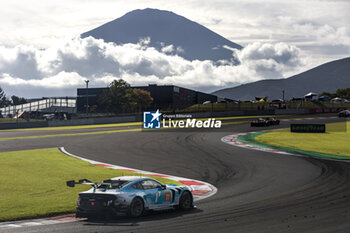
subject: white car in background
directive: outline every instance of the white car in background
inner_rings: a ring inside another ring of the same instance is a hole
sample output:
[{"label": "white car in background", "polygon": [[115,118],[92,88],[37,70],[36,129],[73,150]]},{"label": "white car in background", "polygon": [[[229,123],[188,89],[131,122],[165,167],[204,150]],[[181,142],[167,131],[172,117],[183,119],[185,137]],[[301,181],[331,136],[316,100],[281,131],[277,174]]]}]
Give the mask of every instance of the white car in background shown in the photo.
[{"label": "white car in background", "polygon": [[338,114],[339,117],[350,117],[350,110],[342,110],[344,111],[340,111]]}]

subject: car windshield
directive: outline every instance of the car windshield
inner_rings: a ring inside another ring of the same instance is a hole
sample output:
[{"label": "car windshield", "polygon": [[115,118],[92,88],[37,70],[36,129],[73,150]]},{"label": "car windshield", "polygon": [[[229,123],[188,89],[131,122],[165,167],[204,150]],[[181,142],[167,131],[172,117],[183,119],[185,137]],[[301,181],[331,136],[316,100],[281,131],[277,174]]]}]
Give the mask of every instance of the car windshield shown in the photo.
[{"label": "car windshield", "polygon": [[99,189],[105,189],[103,190],[110,189],[119,189],[123,187],[124,186],[129,183],[129,181],[121,180],[111,180],[109,181],[101,184],[96,188]]}]

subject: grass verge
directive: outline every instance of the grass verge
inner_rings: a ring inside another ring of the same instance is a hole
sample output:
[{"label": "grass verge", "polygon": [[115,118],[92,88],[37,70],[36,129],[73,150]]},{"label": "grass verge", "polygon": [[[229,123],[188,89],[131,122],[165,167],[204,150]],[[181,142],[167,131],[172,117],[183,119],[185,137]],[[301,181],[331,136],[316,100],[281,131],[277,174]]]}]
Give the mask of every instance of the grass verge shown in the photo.
[{"label": "grass verge", "polygon": [[325,154],[340,156],[350,157],[350,149],[349,145],[350,137],[350,122],[342,122],[338,123],[332,123],[326,125],[327,133],[291,133],[290,129],[286,129],[273,131],[259,135],[254,138],[258,142],[278,147],[287,148],[298,150],[314,152]]},{"label": "grass verge", "polygon": [[[4,221],[51,216],[75,211],[75,201],[79,192],[90,188],[82,184],[73,189],[66,186],[66,181],[68,180],[85,178],[94,181],[100,181],[110,178],[125,175],[140,175],[135,173],[96,166],[84,161],[67,156],[62,153],[56,148],[43,149],[7,152],[0,152],[0,221]],[[173,184],[182,185],[181,183],[164,178],[148,176],[156,179],[165,184]]]}]

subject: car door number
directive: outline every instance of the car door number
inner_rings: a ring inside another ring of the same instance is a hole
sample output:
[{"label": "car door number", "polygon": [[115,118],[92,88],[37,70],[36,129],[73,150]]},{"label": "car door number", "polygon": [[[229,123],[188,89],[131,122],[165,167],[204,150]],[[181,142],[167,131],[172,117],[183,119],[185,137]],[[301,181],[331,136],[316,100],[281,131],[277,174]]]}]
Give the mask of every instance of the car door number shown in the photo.
[{"label": "car door number", "polygon": [[171,195],[172,197],[171,191],[165,191],[164,194],[164,202],[170,202],[171,200]]}]

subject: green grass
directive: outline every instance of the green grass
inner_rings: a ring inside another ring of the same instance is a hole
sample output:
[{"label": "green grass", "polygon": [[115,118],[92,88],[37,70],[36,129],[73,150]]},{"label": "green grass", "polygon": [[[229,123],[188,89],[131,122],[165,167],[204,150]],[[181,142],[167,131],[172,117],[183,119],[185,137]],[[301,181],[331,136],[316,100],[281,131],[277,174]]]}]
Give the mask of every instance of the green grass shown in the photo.
[{"label": "green grass", "polygon": [[[74,188],[70,188],[66,186],[66,181],[74,179],[76,180],[84,178],[97,182],[110,178],[125,175],[140,175],[137,173],[127,172],[103,167],[95,166],[87,162],[67,156],[62,153],[56,148],[29,150],[24,151],[4,152],[0,152],[0,221],[14,220],[21,219],[48,216],[75,211],[75,201],[79,192],[89,189],[89,186],[79,185]],[[181,183],[167,179],[156,177],[152,177],[163,183],[181,185]]]},{"label": "green grass", "polygon": [[343,122],[339,123],[332,123],[326,125],[326,133],[291,133],[290,129],[286,129],[274,131],[257,136],[255,139],[259,142],[266,144],[280,147],[306,151],[315,152],[339,156],[343,156],[350,157],[350,148],[349,144],[350,140],[350,122]]}]

